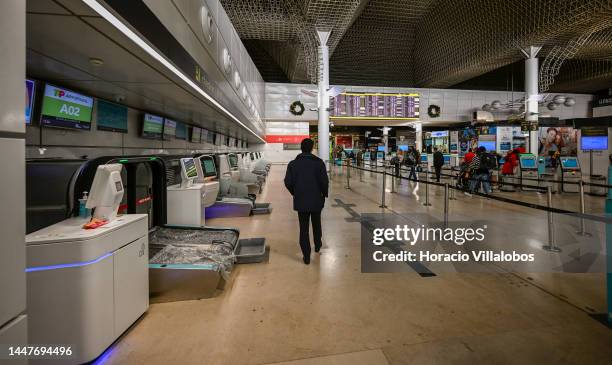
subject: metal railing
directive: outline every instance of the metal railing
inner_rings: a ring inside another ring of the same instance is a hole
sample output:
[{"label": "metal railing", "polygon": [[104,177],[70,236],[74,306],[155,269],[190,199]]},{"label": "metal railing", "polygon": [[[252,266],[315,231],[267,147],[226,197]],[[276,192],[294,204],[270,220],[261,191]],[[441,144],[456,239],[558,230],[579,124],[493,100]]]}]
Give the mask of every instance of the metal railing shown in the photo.
[{"label": "metal railing", "polygon": [[[425,184],[424,201],[423,206],[427,207],[432,206],[429,197],[429,186],[434,185],[444,188],[443,215],[444,226],[448,226],[450,200],[457,200],[453,192],[461,189],[448,183],[430,181],[430,176],[433,172],[428,168],[424,171],[418,171],[425,174],[425,179],[419,179],[413,180],[401,175],[409,170],[398,168],[394,165],[384,162],[382,166],[374,165],[369,168],[355,164],[353,160],[347,159],[342,161],[341,168],[346,167],[346,188],[350,190],[351,170],[359,170],[359,181],[364,183],[363,172],[368,172],[376,174],[382,174],[382,189],[379,208],[388,208],[386,201],[387,177],[391,175],[392,181],[391,193],[396,193],[395,188],[396,179],[400,181],[406,180]],[[533,185],[527,185],[505,182],[498,183],[534,190],[545,191],[547,196],[547,206],[506,198],[508,197],[494,196],[477,192],[472,192],[475,196],[480,196],[505,203],[521,206],[547,212],[548,230],[548,244],[542,247],[548,251],[557,253],[563,251],[556,244],[553,226],[554,222],[554,213],[573,215],[579,219],[579,235],[586,236],[592,235],[585,228],[585,219],[608,223],[612,223],[612,219],[586,214],[584,196],[584,181],[578,181],[580,199],[578,212],[560,209],[553,207],[551,186],[544,187]],[[450,174],[439,174],[445,177],[457,178],[457,175]],[[390,168],[395,170],[389,173]]]}]

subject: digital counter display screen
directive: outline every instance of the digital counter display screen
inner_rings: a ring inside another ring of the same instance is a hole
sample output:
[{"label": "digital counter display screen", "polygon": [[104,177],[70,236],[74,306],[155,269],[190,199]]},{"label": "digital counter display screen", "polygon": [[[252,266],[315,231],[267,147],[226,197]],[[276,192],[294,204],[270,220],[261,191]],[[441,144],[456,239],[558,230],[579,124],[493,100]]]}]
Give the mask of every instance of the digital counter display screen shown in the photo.
[{"label": "digital counter display screen", "polygon": [[159,116],[149,114],[145,114],[144,116],[142,130],[142,137],[150,139],[159,139],[162,137],[163,125],[164,118]]}]

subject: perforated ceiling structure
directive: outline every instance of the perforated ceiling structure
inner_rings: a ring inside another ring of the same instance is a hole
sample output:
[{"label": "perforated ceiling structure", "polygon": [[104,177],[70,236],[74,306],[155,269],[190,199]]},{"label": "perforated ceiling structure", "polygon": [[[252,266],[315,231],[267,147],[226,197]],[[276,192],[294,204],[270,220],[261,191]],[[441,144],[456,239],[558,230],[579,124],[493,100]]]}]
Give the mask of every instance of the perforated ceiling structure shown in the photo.
[{"label": "perforated ceiling structure", "polygon": [[278,67],[273,68],[259,63],[264,78],[278,79],[282,76],[293,82],[316,81],[316,27],[332,29],[330,41],[330,80],[332,84],[433,87],[444,88],[466,84],[485,73],[492,83],[507,84],[505,66],[522,60],[520,49],[532,45],[543,47],[540,53],[541,73],[540,84],[543,92],[556,90],[586,92],[608,87],[612,84],[612,0],[314,0],[220,0],[240,35],[249,42],[249,48],[268,55],[258,59],[277,62]]}]

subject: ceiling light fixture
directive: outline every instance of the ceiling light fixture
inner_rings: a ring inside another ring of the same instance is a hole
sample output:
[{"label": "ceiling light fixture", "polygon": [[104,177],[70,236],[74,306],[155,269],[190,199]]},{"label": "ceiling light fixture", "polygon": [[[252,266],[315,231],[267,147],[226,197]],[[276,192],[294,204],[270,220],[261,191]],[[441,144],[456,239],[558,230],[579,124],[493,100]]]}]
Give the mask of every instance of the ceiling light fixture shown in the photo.
[{"label": "ceiling light fixture", "polygon": [[244,124],[228,110],[224,107],[172,64],[167,59],[154,49],[145,41],[110,12],[96,0],[81,0],[93,10],[105,19],[147,53],[163,65],[191,87],[194,90],[235,121],[261,141],[265,143],[265,140]]},{"label": "ceiling light fixture", "polygon": [[92,66],[98,67],[103,65],[104,63],[104,61],[102,59],[98,58],[90,58],[89,61]]}]

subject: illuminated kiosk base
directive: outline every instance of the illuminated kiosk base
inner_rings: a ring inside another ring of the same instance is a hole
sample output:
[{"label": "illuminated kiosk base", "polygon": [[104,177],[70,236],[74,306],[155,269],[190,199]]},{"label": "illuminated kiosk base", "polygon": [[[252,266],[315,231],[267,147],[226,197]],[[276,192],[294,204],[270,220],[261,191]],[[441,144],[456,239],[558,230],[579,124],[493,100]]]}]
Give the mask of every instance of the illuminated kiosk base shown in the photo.
[{"label": "illuminated kiosk base", "polygon": [[515,192],[516,190],[515,186],[514,185],[502,184],[504,183],[515,184],[519,184],[520,182],[520,178],[513,174],[511,175],[502,175],[504,174],[500,175],[500,180],[501,182],[499,190],[501,191],[508,192]]},{"label": "illuminated kiosk base", "polygon": [[171,225],[197,227],[205,225],[206,214],[205,212],[206,208],[214,204],[219,190],[219,183],[215,181],[203,183],[195,183],[189,187],[182,187],[179,185],[174,185],[167,188],[167,223]]},{"label": "illuminated kiosk base", "polygon": [[562,192],[571,193],[579,193],[580,189],[578,184],[582,178],[582,175],[580,171],[572,170],[563,170],[562,173],[561,180],[563,181],[562,188]]},{"label": "illuminated kiosk base", "polygon": [[[522,169],[521,172],[521,190],[526,191],[538,191],[538,169]],[[531,185],[535,187],[527,187]]]},{"label": "illuminated kiosk base", "polygon": [[93,230],[85,230],[80,227],[88,220],[80,218],[71,218],[33,233],[26,236],[27,272],[28,337],[31,344],[69,344],[73,346],[74,358],[67,360],[54,360],[53,364],[81,364],[92,360],[100,355],[149,308],[148,239],[148,220],[146,214],[122,215],[111,223]]}]

